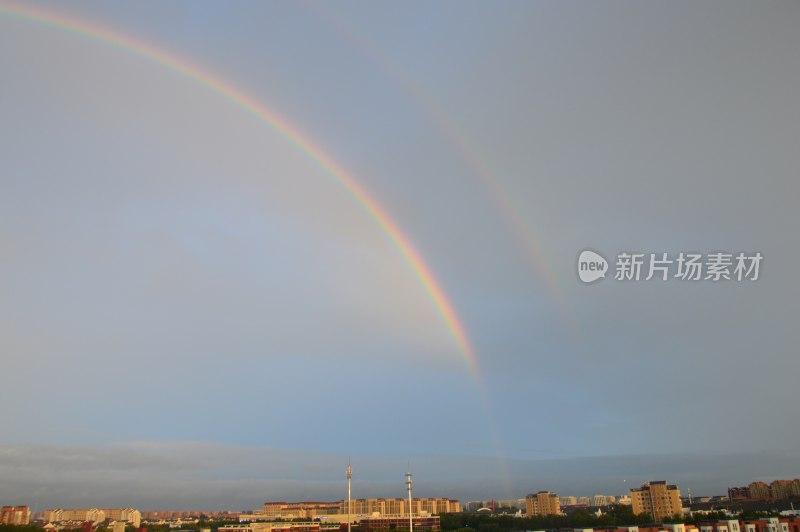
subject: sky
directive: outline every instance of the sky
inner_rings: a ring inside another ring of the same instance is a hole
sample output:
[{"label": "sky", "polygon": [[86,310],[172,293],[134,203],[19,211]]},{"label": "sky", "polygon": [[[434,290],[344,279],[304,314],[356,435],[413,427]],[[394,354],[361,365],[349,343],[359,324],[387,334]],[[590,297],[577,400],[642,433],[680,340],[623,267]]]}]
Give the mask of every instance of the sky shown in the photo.
[{"label": "sky", "polygon": [[[254,509],[264,501],[345,497],[344,466],[353,462],[353,496],[402,496],[409,461],[418,495],[467,499],[519,497],[546,488],[564,495],[619,494],[648,480],[665,479],[697,494],[723,494],[729,485],[800,476],[798,374],[798,183],[800,4],[779,2],[247,2],[0,2],[0,407],[0,503],[50,507],[126,505],[155,508]],[[613,268],[619,253],[762,253],[758,280],[615,280]],[[610,262],[607,277],[587,285],[577,277],[577,255],[590,248]],[[186,75],[187,64],[207,82]]]}]

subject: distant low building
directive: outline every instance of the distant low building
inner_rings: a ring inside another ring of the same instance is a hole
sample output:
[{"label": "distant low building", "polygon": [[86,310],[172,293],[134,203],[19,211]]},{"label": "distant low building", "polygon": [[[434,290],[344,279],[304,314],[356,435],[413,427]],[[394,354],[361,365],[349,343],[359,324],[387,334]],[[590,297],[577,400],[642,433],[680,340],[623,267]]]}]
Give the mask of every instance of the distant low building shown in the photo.
[{"label": "distant low building", "polygon": [[[409,504],[407,499],[401,498],[362,498],[350,500],[349,512],[347,499],[334,502],[307,501],[303,502],[265,502],[263,508],[263,513],[249,517],[240,515],[240,520],[256,521],[262,519],[312,519],[326,517],[331,520],[346,520],[346,515],[357,516],[390,515],[409,515]],[[446,498],[413,498],[410,512],[415,515],[426,513],[433,515],[462,512],[459,500]]]},{"label": "distant low building", "polygon": [[217,518],[234,518],[238,517],[238,512],[213,512],[209,511],[203,512],[195,510],[189,511],[161,510],[156,511],[150,511],[142,512],[142,518],[151,521],[167,521],[179,519],[193,518],[197,518],[202,514]]},{"label": "distant low building", "polygon": [[592,499],[592,506],[598,506],[596,507],[607,506],[616,503],[616,497],[612,495],[595,495]]},{"label": "distant low building", "polygon": [[140,527],[142,518],[141,513],[139,510],[131,508],[116,508],[114,509],[105,509],[101,510],[105,513],[107,519],[112,519],[116,521],[124,521],[132,525],[136,528]]},{"label": "distant low building", "polygon": [[[310,521],[308,522],[270,522],[252,523],[244,525],[229,525],[220,527],[218,532],[319,532],[332,527],[326,527],[318,521]],[[339,530],[338,525],[332,529]]]},{"label": "distant low building", "polygon": [[800,518],[794,517],[782,517],[780,518],[771,518],[739,521],[734,519],[708,522],[695,525],[678,523],[644,527],[636,526],[595,529],[574,529],[573,532],[800,532]]},{"label": "distant low building", "polygon": [[74,522],[91,522],[100,523],[106,520],[105,512],[96,508],[91,509],[52,509],[46,510],[44,515],[45,521],[51,523]]},{"label": "distant low building", "polygon": [[738,487],[728,487],[728,497],[730,501],[741,500],[745,500],[749,498],[748,487],[746,486],[742,486]]},{"label": "distant low building", "polygon": [[317,516],[331,514],[340,514],[340,502],[325,502],[303,501],[301,502],[266,502],[263,506],[263,514],[269,518],[294,519],[313,519]]},{"label": "distant low building", "polygon": [[[398,515],[381,515],[362,518],[359,522],[360,529],[365,532],[404,531],[409,531],[409,517]],[[414,532],[437,532],[441,529],[439,516],[419,515],[412,518]]]},{"label": "distant low building", "polygon": [[524,509],[525,505],[525,501],[524,497],[519,499],[515,499],[497,500],[496,503],[496,507],[499,509],[503,508]]},{"label": "distant low building", "polygon": [[130,524],[137,528],[141,526],[142,513],[138,510],[133,508],[116,508],[104,509],[93,508],[89,509],[50,509],[45,512],[45,521],[50,523],[73,522],[89,522],[100,523],[108,519],[125,522]]},{"label": "distant low building", "polygon": [[800,497],[800,479],[781,479],[775,480],[768,484],[766,482],[758,481],[752,482],[748,486],[732,487],[728,488],[728,497],[730,501],[741,501],[745,500],[762,501],[766,501],[770,500],[775,501],[786,500],[795,497]]}]

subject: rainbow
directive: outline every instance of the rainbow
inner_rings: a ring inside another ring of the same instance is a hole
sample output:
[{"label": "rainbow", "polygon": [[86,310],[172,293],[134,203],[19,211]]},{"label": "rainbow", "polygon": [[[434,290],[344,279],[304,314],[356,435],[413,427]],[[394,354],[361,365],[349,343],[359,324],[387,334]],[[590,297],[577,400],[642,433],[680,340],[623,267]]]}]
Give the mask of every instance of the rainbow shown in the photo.
[{"label": "rainbow", "polygon": [[329,26],[344,40],[375,63],[387,77],[397,84],[428,120],[434,124],[459,158],[478,180],[488,193],[489,197],[505,217],[528,259],[533,265],[553,301],[574,333],[574,325],[571,321],[571,313],[558,278],[548,260],[534,226],[528,219],[514,197],[492,171],[485,159],[458,128],[453,120],[438,106],[434,105],[430,98],[404,71],[377,48],[372,41],[354,29],[348,22],[319,3],[305,4],[309,10]]},{"label": "rainbow", "polygon": [[306,136],[277,114],[235,86],[167,52],[114,31],[49,11],[0,1],[0,14],[13,17],[82,36],[117,48],[144,58],[198,83],[264,122],[304,152],[345,188],[389,238],[413,271],[444,322],[482,392],[484,391],[478,359],[459,318],[440,283],[406,236],[382,206],[348,173]]}]

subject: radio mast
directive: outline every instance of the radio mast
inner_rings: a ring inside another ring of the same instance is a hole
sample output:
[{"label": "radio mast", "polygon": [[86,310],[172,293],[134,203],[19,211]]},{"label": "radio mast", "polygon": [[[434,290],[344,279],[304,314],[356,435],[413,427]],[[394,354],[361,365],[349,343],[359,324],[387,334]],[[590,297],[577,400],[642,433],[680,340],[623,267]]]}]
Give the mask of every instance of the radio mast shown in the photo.
[{"label": "radio mast", "polygon": [[406,475],[406,482],[408,494],[409,508],[409,532],[413,532],[413,516],[412,501],[412,474],[410,470],[410,463],[409,465],[409,469]]},{"label": "radio mast", "polygon": [[352,469],[349,460],[348,465],[346,469],[347,485],[348,495],[348,532],[351,532],[351,524],[352,520],[351,515],[351,489]]}]

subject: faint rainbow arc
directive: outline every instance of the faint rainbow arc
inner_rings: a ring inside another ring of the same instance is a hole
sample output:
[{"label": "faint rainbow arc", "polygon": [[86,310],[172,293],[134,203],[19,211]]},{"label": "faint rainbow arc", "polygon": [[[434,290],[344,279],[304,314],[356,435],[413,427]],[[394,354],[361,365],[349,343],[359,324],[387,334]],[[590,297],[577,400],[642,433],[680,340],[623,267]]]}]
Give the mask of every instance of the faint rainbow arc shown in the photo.
[{"label": "faint rainbow arc", "polygon": [[205,72],[201,69],[164,51],[116,32],[72,18],[39,9],[7,3],[0,3],[0,13],[83,36],[104,43],[145,58],[200,84],[266,123],[312,158],[317,164],[336,179],[357,201],[390,239],[415,274],[443,320],[466,362],[473,377],[485,397],[485,392],[478,359],[458,316],[433,273],[397,225],[374,198],[333,160],[299,131],[275,113],[236,87]]},{"label": "faint rainbow arc", "polygon": [[334,14],[322,5],[305,2],[305,6],[354,47],[374,61],[386,76],[397,84],[415,104],[426,118],[434,124],[465,165],[478,179],[493,201],[510,225],[528,259],[535,267],[551,299],[561,313],[571,331],[575,332],[575,327],[567,301],[560,283],[552,268],[542,247],[541,240],[534,227],[513,196],[491,170],[486,160],[467,139],[454,122],[439,106],[434,105],[430,98],[393,62],[384,54],[380,52],[372,42],[354,29],[340,17]]},{"label": "faint rainbow arc", "polygon": [[[527,218],[512,194],[503,186],[502,182],[491,170],[486,160],[459,129],[452,118],[432,101],[426,94],[399,66],[378,50],[373,42],[357,31],[349,24],[319,3],[303,2],[307,9],[321,20],[340,37],[375,63],[389,79],[398,85],[405,94],[437,129],[468,170],[476,177],[484,189],[488,191],[491,200],[505,217],[524,252],[527,260],[533,264],[569,332],[575,337],[578,332],[559,280],[549,262],[533,224]],[[510,470],[506,450],[490,408],[487,396],[484,405],[495,447],[501,460],[500,465],[506,481],[507,492],[510,496],[517,491]]]}]

